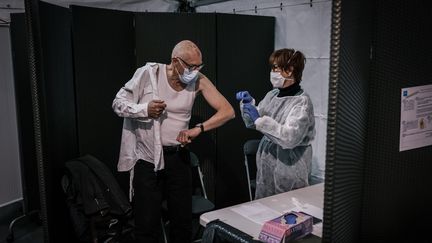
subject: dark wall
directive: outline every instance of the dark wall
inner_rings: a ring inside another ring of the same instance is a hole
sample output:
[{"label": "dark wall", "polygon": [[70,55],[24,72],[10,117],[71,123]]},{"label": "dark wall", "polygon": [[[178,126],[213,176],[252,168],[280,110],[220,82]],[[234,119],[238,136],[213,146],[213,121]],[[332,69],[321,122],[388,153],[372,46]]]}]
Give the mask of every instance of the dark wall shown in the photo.
[{"label": "dark wall", "polygon": [[216,82],[216,51],[217,45],[216,38],[217,34],[215,28],[216,18],[216,14],[208,14],[166,13],[135,13],[135,25],[137,60],[137,67],[141,67],[147,62],[156,62],[169,64],[171,60],[171,53],[174,46],[182,40],[188,39],[198,45],[202,53],[203,62],[205,65],[201,71],[214,83]]},{"label": "dark wall", "polygon": [[48,227],[50,231],[50,242],[57,242],[72,233],[68,230],[67,212],[60,183],[64,168],[64,162],[78,156],[78,148],[76,123],[74,83],[71,35],[70,27],[71,23],[71,16],[69,10],[67,9],[41,2],[39,6],[40,15],[42,59],[42,77],[40,85],[41,99],[39,105],[41,112],[41,117],[43,137],[43,146],[44,156],[46,201],[47,207]]},{"label": "dark wall", "polygon": [[371,32],[370,27],[370,11],[367,2],[343,1],[334,1],[332,12],[332,33],[329,94],[328,127],[327,136],[326,169],[325,184],[323,242],[358,242],[360,229],[363,176],[367,130],[367,114],[369,74],[369,52]]},{"label": "dark wall", "polygon": [[254,130],[246,129],[242,120],[238,101],[234,98],[237,91],[248,90],[255,99],[257,103],[263,99],[266,93],[272,89],[269,79],[269,57],[274,50],[274,18],[270,17],[224,14],[217,14],[217,66],[218,88],[235,109],[236,118],[217,130],[217,172],[215,180],[216,184],[216,203],[220,206],[229,206],[246,201],[248,197],[246,174],[244,162],[243,145],[249,139],[261,138],[262,134]]},{"label": "dark wall", "polygon": [[372,41],[373,52],[372,56],[368,106],[368,139],[365,166],[361,236],[362,242],[394,241],[401,242],[429,242],[432,211],[431,173],[432,169],[432,146],[425,147],[399,152],[401,93],[402,88],[431,84],[432,69],[432,39],[430,33],[432,29],[432,5],[430,1],[408,1],[399,0],[389,2],[373,1],[374,17],[374,35]]},{"label": "dark wall", "polygon": [[74,65],[77,124],[79,143],[79,151],[81,155],[90,154],[103,161],[114,173],[117,169],[117,164],[120,147],[121,134],[123,119],[118,117],[111,108],[112,102],[117,92],[133,75],[135,66],[135,56],[134,52],[135,46],[133,19],[133,14],[129,12],[83,7],[71,6],[73,23],[72,28],[73,40]]}]

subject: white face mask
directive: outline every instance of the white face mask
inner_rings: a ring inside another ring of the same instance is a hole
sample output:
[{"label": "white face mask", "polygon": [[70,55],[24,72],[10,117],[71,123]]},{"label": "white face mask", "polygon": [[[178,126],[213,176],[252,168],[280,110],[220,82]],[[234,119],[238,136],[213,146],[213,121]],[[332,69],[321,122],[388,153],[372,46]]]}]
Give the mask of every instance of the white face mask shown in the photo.
[{"label": "white face mask", "polygon": [[189,84],[195,82],[198,76],[198,72],[200,71],[196,70],[190,71],[189,68],[184,68],[183,74],[180,74],[179,77],[180,81],[185,84]]},{"label": "white face mask", "polygon": [[284,84],[285,80],[285,77],[282,76],[280,72],[276,72],[272,71],[270,73],[270,80],[274,88],[282,88]]}]

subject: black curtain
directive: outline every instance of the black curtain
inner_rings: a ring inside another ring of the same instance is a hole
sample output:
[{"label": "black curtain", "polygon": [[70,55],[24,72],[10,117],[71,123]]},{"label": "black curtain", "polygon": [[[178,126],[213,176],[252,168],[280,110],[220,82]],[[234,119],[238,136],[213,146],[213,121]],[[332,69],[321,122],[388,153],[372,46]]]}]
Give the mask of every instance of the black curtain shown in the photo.
[{"label": "black curtain", "polygon": [[390,2],[380,1],[333,1],[329,110],[324,210],[323,242],[430,242],[428,231],[430,224],[432,197],[429,178],[431,169],[432,145],[405,151],[399,151],[401,108],[401,92],[402,88],[431,84],[432,50],[431,45],[432,39],[429,33],[432,26],[431,16],[432,4],[427,1],[413,1],[409,2],[399,0]]},{"label": "black curtain", "polygon": [[236,118],[217,130],[217,171],[215,180],[216,184],[216,203],[218,207],[224,207],[248,201],[248,187],[244,162],[243,145],[249,139],[261,138],[262,134],[254,130],[246,129],[242,120],[238,101],[234,98],[237,91],[248,90],[255,99],[257,103],[263,99],[266,93],[272,89],[269,79],[269,57],[274,50],[274,17],[268,17],[226,14],[217,14],[217,41],[218,45],[217,58],[217,65],[218,89],[228,100],[234,108],[236,113]]},{"label": "black curtain", "polygon": [[135,46],[133,18],[133,14],[129,12],[83,7],[71,6],[73,23],[72,29],[73,39],[74,66],[77,124],[77,131],[79,139],[79,151],[81,155],[90,154],[106,164],[117,177],[122,188],[127,194],[129,185],[128,173],[116,173],[123,119],[119,118],[113,111],[111,107],[112,102],[117,92],[127,80],[131,78],[135,69]]},{"label": "black curtain", "polygon": [[[393,241],[402,242],[430,242],[429,230],[431,225],[432,209],[432,191],[429,187],[432,168],[432,146],[428,146],[400,152],[399,145],[401,114],[401,92],[403,88],[432,84],[431,78],[432,74],[432,38],[429,33],[432,28],[432,3],[428,1],[416,1],[408,2],[400,0],[389,2],[373,1],[373,21],[374,31],[372,41],[372,54],[370,75],[367,124],[368,128],[366,150],[363,203],[362,207],[361,236],[361,242]],[[410,221],[404,221],[403,216],[408,213]]]},{"label": "black curtain", "polygon": [[357,242],[359,237],[361,214],[361,205],[363,185],[363,174],[365,155],[365,145],[367,141],[367,107],[370,60],[369,56],[371,32],[371,13],[367,2],[341,1],[334,1],[332,12],[332,33],[329,94],[326,162],[324,207],[323,242]]},{"label": "black curtain", "polygon": [[[13,55],[20,140],[21,159],[23,175],[24,195],[27,211],[41,209],[42,204],[41,218],[47,229],[51,230],[49,236],[45,233],[45,240],[55,242],[54,234],[62,235],[61,239],[69,239],[74,242],[67,210],[60,183],[63,174],[64,162],[78,156],[78,145],[76,125],[75,99],[71,35],[71,19],[70,10],[42,2],[36,5],[26,6],[33,10],[37,9],[39,14],[29,13],[32,22],[25,23],[23,14],[12,14],[11,28],[13,45]],[[31,100],[34,93],[38,96],[39,124],[37,129],[34,123],[35,102]],[[31,31],[39,31],[37,35],[41,39],[29,35],[27,29],[30,25],[35,28]],[[37,49],[32,60],[29,50],[30,46]],[[35,136],[39,132],[42,143],[38,145],[35,141]],[[41,165],[37,158],[37,151],[43,151]],[[34,75],[36,78],[37,93],[33,88]],[[39,187],[43,185],[43,190]]]},{"label": "black curtain", "polygon": [[28,56],[27,36],[25,22],[25,17],[24,13],[11,14],[11,23],[10,27],[13,58],[15,92],[17,111],[17,117],[19,136],[20,151],[21,173],[22,183],[23,189],[24,213],[40,209],[37,170],[37,164],[35,156],[35,147],[33,122],[30,78]]}]

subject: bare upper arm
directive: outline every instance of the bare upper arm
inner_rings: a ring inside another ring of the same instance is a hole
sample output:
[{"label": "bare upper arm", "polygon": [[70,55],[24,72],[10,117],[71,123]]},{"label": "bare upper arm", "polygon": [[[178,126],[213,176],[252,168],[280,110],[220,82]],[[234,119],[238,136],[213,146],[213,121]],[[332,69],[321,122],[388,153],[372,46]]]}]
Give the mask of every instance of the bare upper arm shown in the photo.
[{"label": "bare upper arm", "polygon": [[202,93],[202,94],[211,107],[212,107],[216,110],[218,110],[229,107],[232,108],[230,104],[226,99],[217,89],[214,85],[205,75],[201,74],[200,73],[200,78],[198,82],[198,86],[197,91]]}]

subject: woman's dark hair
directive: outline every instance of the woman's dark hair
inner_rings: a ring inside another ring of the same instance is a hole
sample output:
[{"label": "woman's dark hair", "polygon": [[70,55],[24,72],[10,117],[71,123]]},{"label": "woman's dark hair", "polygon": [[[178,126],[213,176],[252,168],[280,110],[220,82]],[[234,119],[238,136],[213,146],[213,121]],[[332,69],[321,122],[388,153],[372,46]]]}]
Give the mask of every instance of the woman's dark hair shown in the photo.
[{"label": "woman's dark hair", "polygon": [[278,67],[279,67],[284,71],[288,72],[289,71],[289,67],[293,67],[293,74],[294,78],[297,83],[300,83],[302,79],[302,74],[306,61],[306,59],[303,53],[299,51],[295,51],[294,49],[289,49],[285,48],[283,49],[277,50],[272,53],[269,59],[269,62],[271,66],[276,63]]}]

